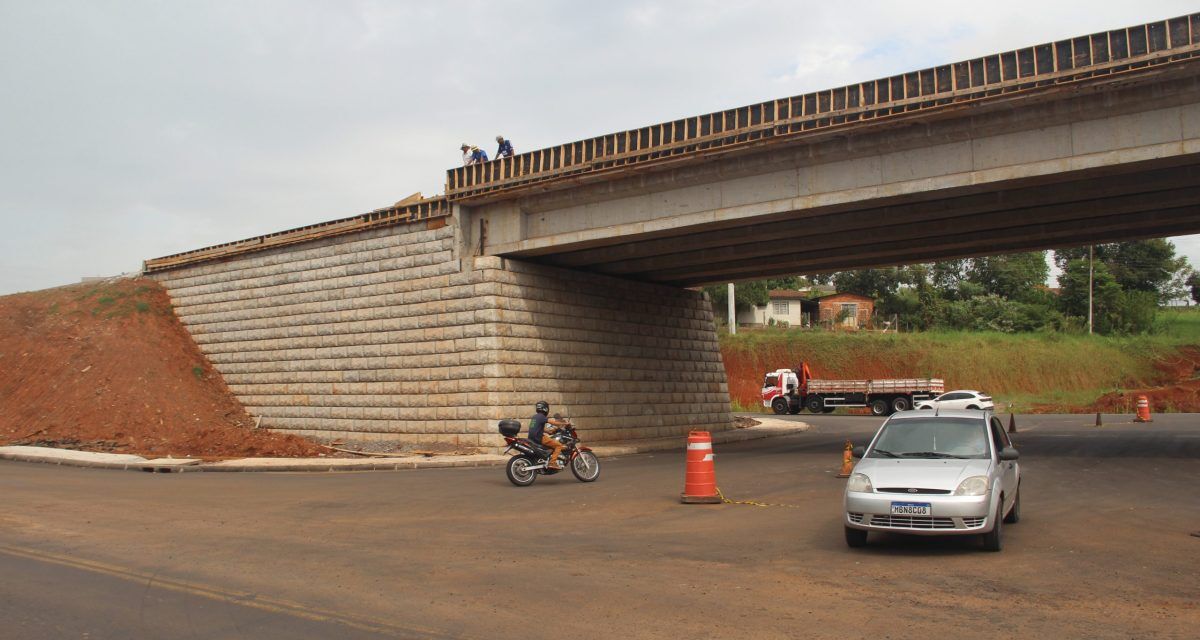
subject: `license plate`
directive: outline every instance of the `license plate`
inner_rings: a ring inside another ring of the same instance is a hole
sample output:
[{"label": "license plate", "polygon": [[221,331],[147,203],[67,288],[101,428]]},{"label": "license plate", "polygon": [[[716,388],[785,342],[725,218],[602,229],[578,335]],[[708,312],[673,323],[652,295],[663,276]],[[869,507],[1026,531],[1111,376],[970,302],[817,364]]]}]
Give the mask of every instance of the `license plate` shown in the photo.
[{"label": "license plate", "polygon": [[907,515],[928,516],[932,515],[931,510],[931,503],[901,502],[891,502],[891,514],[896,515]]}]

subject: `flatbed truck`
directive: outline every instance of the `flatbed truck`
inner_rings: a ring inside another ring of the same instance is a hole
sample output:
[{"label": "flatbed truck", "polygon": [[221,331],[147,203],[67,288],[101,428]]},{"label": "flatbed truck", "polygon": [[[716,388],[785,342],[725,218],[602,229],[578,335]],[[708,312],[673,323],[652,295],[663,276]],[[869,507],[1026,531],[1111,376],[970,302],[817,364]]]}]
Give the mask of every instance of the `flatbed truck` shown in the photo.
[{"label": "flatbed truck", "polygon": [[805,408],[814,413],[829,413],[840,407],[868,407],[873,415],[882,416],[912,408],[916,402],[933,398],[944,392],[944,380],[935,378],[874,379],[870,380],[831,380],[813,379],[808,364],[804,362],[793,369],[778,369],[765,375],[762,391],[762,405],[777,414],[796,414]]}]

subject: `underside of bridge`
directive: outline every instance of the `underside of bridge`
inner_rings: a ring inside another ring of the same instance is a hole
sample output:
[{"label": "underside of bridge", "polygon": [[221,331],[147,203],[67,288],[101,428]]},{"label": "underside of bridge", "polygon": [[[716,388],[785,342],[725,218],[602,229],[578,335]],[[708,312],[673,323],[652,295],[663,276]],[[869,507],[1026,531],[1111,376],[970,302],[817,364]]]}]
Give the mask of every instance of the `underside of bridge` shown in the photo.
[{"label": "underside of bridge", "polygon": [[784,274],[808,274],[1013,252],[1200,232],[1200,155],[1191,154],[1167,159],[1143,161],[1099,170],[1068,172],[1047,178],[1032,178],[940,190],[758,217],[735,224],[714,223],[630,239],[618,245],[514,255],[562,266],[640,280],[682,286],[745,280]]}]

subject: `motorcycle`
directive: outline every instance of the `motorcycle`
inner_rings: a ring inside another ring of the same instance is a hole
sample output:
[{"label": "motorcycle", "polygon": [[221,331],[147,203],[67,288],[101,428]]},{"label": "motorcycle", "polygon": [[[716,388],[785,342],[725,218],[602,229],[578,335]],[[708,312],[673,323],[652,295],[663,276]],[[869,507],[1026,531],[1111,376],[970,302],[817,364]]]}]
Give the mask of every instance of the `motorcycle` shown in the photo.
[{"label": "motorcycle", "polygon": [[[509,419],[500,421],[499,430],[508,446],[503,453],[515,452],[506,465],[507,478],[516,486],[529,486],[535,481],[538,475],[553,475],[562,470],[548,467],[551,449],[518,435],[521,427],[519,421]],[[564,445],[558,461],[559,465],[570,469],[577,479],[582,482],[592,482],[599,478],[600,470],[599,460],[590,448],[579,445],[579,438],[573,424],[569,423],[548,436]]]}]

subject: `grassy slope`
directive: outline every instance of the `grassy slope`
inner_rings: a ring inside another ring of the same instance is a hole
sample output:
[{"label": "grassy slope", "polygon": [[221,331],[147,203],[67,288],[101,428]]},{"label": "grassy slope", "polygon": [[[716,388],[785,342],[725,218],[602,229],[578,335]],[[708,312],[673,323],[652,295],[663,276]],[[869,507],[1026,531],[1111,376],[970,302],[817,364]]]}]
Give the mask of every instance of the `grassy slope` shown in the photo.
[{"label": "grassy slope", "polygon": [[993,394],[1000,406],[1012,402],[1016,410],[1025,411],[1035,404],[1086,405],[1107,391],[1159,385],[1166,381],[1155,363],[1172,357],[1180,346],[1200,344],[1200,312],[1189,310],[1162,311],[1154,333],[1135,337],[1110,337],[1064,334],[1020,334],[941,332],[906,334],[874,334],[765,330],[722,336],[721,341],[734,407],[739,410],[757,410],[762,373],[808,360],[816,378],[944,377],[948,388],[977,388]]}]

